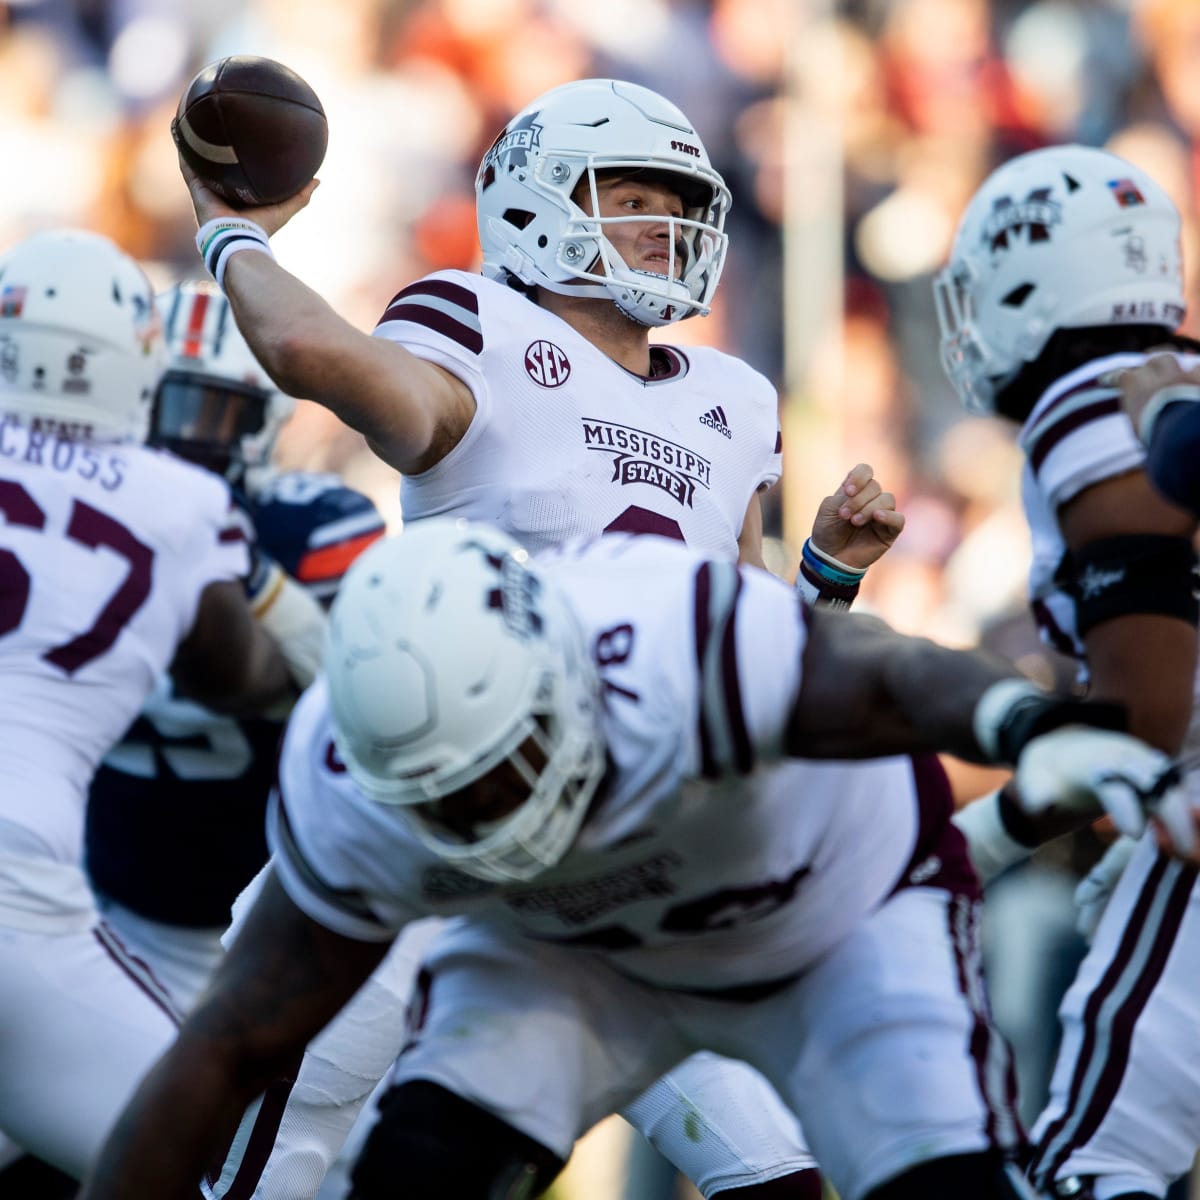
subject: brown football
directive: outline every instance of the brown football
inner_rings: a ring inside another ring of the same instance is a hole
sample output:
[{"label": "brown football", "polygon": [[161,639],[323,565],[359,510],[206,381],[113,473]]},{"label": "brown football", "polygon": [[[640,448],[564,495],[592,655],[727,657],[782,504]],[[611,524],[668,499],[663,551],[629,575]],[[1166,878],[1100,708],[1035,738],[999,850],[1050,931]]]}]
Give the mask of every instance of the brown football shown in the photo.
[{"label": "brown football", "polygon": [[184,90],[170,131],[183,158],[202,181],[236,208],[276,203],[295,194],[314,177],[324,158],[329,134],[324,108],[313,89],[296,72],[269,58],[245,55],[228,56],[203,68]]}]

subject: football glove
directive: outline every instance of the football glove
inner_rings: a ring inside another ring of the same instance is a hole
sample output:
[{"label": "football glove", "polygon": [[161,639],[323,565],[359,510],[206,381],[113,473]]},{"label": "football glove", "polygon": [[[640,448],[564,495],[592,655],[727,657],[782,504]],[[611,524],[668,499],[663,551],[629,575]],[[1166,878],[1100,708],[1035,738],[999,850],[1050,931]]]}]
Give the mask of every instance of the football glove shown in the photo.
[{"label": "football glove", "polygon": [[1015,781],[1020,804],[1031,815],[1059,808],[1085,812],[1098,806],[1110,815],[1120,833],[1136,838],[1144,832],[1150,816],[1160,822],[1175,853],[1186,856],[1194,849],[1195,834],[1180,768],[1168,756],[1129,735],[1069,724],[1029,740],[1017,761]]}]

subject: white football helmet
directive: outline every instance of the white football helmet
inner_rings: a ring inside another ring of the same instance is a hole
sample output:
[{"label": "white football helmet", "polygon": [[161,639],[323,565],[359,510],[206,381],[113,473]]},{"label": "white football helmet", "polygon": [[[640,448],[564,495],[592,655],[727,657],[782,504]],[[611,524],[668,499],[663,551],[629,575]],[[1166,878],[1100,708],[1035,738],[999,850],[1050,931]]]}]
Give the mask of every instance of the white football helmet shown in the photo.
[{"label": "white football helmet", "polygon": [[295,399],[279,391],[257,360],[236,325],[230,305],[218,287],[209,281],[188,281],[163,293],[156,299],[163,322],[168,361],[155,398],[149,441],[239,483],[248,469],[268,465],[282,427],[296,409]]},{"label": "white football helmet", "polygon": [[144,441],[153,397],[163,365],[163,344],[151,284],[139,266],[105,237],[83,230],[53,230],[31,235],[0,256],[0,410],[70,437],[101,440]]},{"label": "white football helmet", "polygon": [[[598,684],[581,629],[563,597],[541,577],[515,541],[491,527],[447,518],[420,521],[368,548],[347,572],[331,610],[325,662],[339,754],[357,785],[372,799],[399,809],[422,842],[460,870],[493,882],[526,881],[557,862],[572,844],[605,767]],[[465,823],[446,816],[474,783],[470,798],[485,797],[480,814]],[[508,797],[489,820],[486,797]]]},{"label": "white football helmet", "polygon": [[[721,274],[727,245],[724,223],[731,204],[730,194],[686,116],[673,104],[649,89],[619,80],[591,79],[564,84],[535,99],[511,120],[482,159],[476,179],[477,215],[485,276],[502,280],[508,273],[524,283],[564,294],[612,299],[627,316],[647,326],[661,326],[689,316],[707,314]],[[683,218],[669,218],[672,250],[677,239],[685,246],[684,261],[677,266],[673,256],[666,275],[630,269],[607,239],[604,230],[617,222],[646,221],[646,216],[595,218],[571,198],[582,179],[590,190],[592,212],[597,211],[596,172],[618,171],[666,173],[679,187],[684,206]]]},{"label": "white football helmet", "polygon": [[1128,324],[1159,325],[1174,331],[1185,314],[1179,214],[1169,197],[1143,170],[1109,152],[1077,145],[1064,145],[1025,153],[997,169],[976,192],[960,223],[949,262],[935,282],[943,366],[964,404],[974,411],[993,412],[997,391],[1039,355],[1056,329]]}]

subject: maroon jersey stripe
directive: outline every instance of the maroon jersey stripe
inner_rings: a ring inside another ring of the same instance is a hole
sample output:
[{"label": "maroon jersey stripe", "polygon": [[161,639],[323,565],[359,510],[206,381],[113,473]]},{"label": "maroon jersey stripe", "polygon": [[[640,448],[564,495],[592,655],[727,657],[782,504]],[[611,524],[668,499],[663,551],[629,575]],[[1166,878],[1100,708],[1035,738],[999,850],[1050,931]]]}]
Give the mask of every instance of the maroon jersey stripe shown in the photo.
[{"label": "maroon jersey stripe", "polygon": [[[1114,393],[1098,394],[1095,401],[1061,417],[1048,427],[1027,450],[1031,467],[1036,474],[1051,451],[1070,433],[1091,421],[1120,412],[1119,399]],[[1095,389],[1095,385],[1090,382],[1065,393],[1050,406],[1048,412],[1053,412],[1054,408],[1069,399]]]},{"label": "maroon jersey stripe", "polygon": [[[380,320],[380,325],[393,320],[410,322],[424,326],[456,342],[476,355],[483,350],[483,339],[478,320],[479,309],[478,298],[471,290],[449,281],[428,279],[419,281],[403,289],[392,299]],[[437,304],[422,303],[422,298],[437,300]],[[453,310],[461,310],[457,318]]]}]

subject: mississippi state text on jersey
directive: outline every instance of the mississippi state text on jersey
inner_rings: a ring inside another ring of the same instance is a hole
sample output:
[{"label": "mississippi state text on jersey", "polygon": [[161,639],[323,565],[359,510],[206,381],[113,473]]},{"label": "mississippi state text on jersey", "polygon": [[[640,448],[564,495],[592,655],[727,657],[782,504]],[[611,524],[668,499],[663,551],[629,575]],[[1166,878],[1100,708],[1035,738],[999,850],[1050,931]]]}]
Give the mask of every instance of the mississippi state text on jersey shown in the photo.
[{"label": "mississippi state text on jersey", "polygon": [[441,271],[410,285],[391,302],[374,332],[459,376],[473,391],[478,409],[464,438],[440,463],[420,475],[403,477],[401,496],[406,519],[453,513],[498,525],[534,551],[576,537],[617,531],[658,533],[734,558],[744,514],[755,491],[779,478],[781,450],[775,391],[767,380],[741,361],[710,348],[656,346],[651,351],[656,373],[648,379],[629,373],[562,320],[500,284],[459,271]]}]

